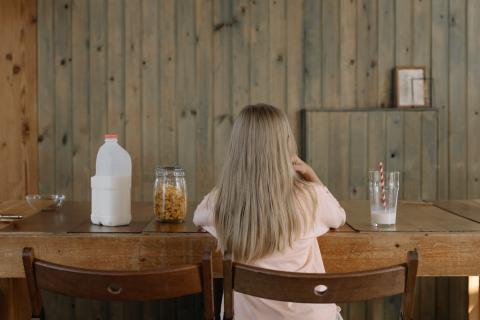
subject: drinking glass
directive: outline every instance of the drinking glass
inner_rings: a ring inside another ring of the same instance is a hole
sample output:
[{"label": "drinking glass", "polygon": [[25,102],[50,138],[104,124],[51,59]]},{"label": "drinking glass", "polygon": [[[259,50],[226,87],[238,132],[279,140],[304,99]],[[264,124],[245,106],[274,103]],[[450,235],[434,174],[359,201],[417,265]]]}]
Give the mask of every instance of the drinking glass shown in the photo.
[{"label": "drinking glass", "polygon": [[396,224],[396,219],[397,203],[399,187],[399,171],[388,172],[384,172],[384,185],[382,189],[381,172],[379,171],[369,171],[369,195],[370,201],[371,225],[377,227],[390,227]]}]

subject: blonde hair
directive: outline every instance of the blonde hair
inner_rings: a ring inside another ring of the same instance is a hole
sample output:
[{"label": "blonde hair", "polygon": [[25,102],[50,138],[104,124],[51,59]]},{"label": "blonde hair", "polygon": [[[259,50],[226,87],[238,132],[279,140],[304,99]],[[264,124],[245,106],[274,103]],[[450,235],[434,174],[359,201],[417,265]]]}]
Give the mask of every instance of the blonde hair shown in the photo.
[{"label": "blonde hair", "polygon": [[[220,250],[231,252],[235,261],[249,262],[282,250],[289,246],[304,230],[311,218],[314,219],[315,199],[312,188],[297,176],[292,165],[292,156],[297,153],[296,143],[285,113],[279,109],[269,105],[261,104],[244,107],[234,124],[224,166],[216,188],[215,215],[215,225]],[[307,192],[312,200],[310,216],[304,212],[299,212],[298,192]]]}]

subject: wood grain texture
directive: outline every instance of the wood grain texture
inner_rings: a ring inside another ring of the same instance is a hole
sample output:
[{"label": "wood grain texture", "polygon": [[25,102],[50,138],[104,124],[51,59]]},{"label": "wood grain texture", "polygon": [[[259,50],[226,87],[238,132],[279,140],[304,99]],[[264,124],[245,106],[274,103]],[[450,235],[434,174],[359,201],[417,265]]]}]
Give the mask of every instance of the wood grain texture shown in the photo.
[{"label": "wood grain texture", "polygon": [[439,128],[438,132],[439,136],[439,144],[438,148],[439,160],[439,168],[438,197],[446,200],[449,196],[449,169],[450,165],[449,160],[449,102],[448,98],[449,78],[448,58],[449,50],[449,34],[448,29],[449,21],[448,0],[439,0],[437,1],[432,1],[432,32],[431,39],[432,47],[437,49],[431,51],[431,56],[432,76],[435,80],[432,98],[432,102],[439,110]]},{"label": "wood grain texture", "polygon": [[304,36],[303,51],[305,52],[304,69],[304,82],[303,89],[304,103],[306,108],[312,108],[322,106],[322,65],[323,67],[322,58],[322,34],[321,19],[317,18],[322,15],[322,2],[314,0],[304,0]]},{"label": "wood grain texture", "polygon": [[[3,182],[0,188],[0,200],[15,199],[22,198],[25,194],[37,192],[37,119],[37,66],[36,55],[37,45],[36,41],[37,23],[36,1],[31,0],[14,1],[0,1],[0,20],[3,24],[0,32],[0,36],[3,40],[0,50],[0,96],[2,100],[0,107],[0,164],[0,176]],[[53,146],[49,146],[51,151]],[[44,43],[40,44],[48,46]]]},{"label": "wood grain texture", "polygon": [[211,190],[215,171],[213,157],[214,153],[213,134],[213,110],[211,110],[213,85],[213,76],[210,72],[213,64],[213,49],[212,51],[213,37],[211,30],[213,27],[213,1],[209,0],[198,0],[195,2],[196,12],[196,28],[197,32],[196,47],[196,99],[195,104],[198,109],[197,113],[196,140],[196,155],[194,171],[196,175],[196,193],[200,197],[207,194]]},{"label": "wood grain texture", "polygon": [[377,14],[377,1],[361,0],[357,0],[357,31],[356,40],[358,40],[356,66],[357,66],[356,99],[356,106],[361,107],[366,107],[376,105],[378,93],[378,47]]},{"label": "wood grain texture", "polygon": [[386,170],[401,171],[400,198],[411,199],[435,199],[436,194],[438,163],[437,150],[437,111],[430,109],[423,111],[410,110],[405,112],[389,109],[379,109],[368,111],[354,110],[329,110],[321,109],[304,111],[306,158],[335,196],[340,199],[367,199],[368,170],[377,170],[379,161],[385,162]]},{"label": "wood grain texture", "polygon": [[[143,1],[151,10],[142,10],[142,2],[119,0],[77,1],[38,1],[38,38],[39,105],[38,133],[39,190],[43,192],[65,191],[78,200],[89,199],[89,178],[94,172],[94,160],[104,133],[111,128],[125,137],[120,139],[133,158],[133,199],[150,199],[154,166],[180,164],[186,168],[190,198],[199,200],[214,184],[220,173],[234,118],[245,104],[265,99],[286,111],[300,147],[326,184],[345,189],[341,196],[356,198],[365,191],[353,195],[352,186],[359,186],[364,174],[357,169],[366,166],[354,158],[358,155],[373,170],[381,159],[389,167],[404,170],[402,196],[427,199],[479,197],[478,150],[476,139],[480,126],[478,105],[480,97],[475,89],[479,76],[476,34],[478,5],[476,1],[456,0],[297,1],[275,0],[185,1],[161,0]],[[432,78],[432,105],[438,108],[438,114],[428,113],[419,120],[411,114],[403,114],[367,112],[365,132],[363,115],[341,119],[338,128],[327,119],[306,122],[315,135],[310,144],[311,152],[305,151],[305,141],[300,138],[301,127],[300,110],[307,108],[323,108],[390,107],[392,93],[391,70],[397,64],[425,65]],[[12,176],[14,172],[23,172],[25,167],[18,162],[6,173],[8,181],[21,182]],[[17,60],[6,60],[4,52],[0,57],[9,71]],[[385,314],[399,304],[393,300],[385,308]],[[361,313],[368,317],[373,307],[366,306]],[[333,155],[325,146],[339,145]],[[359,151],[367,145],[366,159]],[[419,145],[410,144],[416,137],[422,141]],[[340,177],[339,181],[329,179],[327,175]]]},{"label": "wood grain texture", "polygon": [[[42,173],[38,178],[39,192],[44,193],[55,193],[55,149],[54,136],[55,132],[54,109],[55,105],[54,100],[54,85],[39,86],[38,93],[38,151],[39,169]],[[47,0],[38,2],[38,35],[37,39],[38,47],[38,78],[40,82],[53,84],[55,77],[53,55],[55,48],[53,34],[54,30],[53,21],[53,0]]]},{"label": "wood grain texture", "polygon": [[467,158],[467,146],[465,139],[467,135],[466,117],[467,85],[466,87],[467,64],[466,13],[466,0],[459,0],[457,1],[450,1],[449,12],[449,57],[448,61],[449,65],[449,159],[449,197],[459,199],[468,197]]},{"label": "wood grain texture", "polygon": [[480,55],[477,53],[480,52],[480,41],[478,41],[477,32],[480,28],[480,21],[476,18],[480,12],[480,3],[477,1],[469,1],[467,8],[467,36],[467,56],[468,58],[467,63],[468,67],[467,80],[467,126],[468,130],[467,134],[468,166],[467,170],[468,174],[468,198],[480,198],[480,145],[477,140],[480,135],[480,93],[474,86],[480,82]]},{"label": "wood grain texture", "polygon": [[[238,113],[243,107],[245,102],[249,102],[250,86],[249,68],[244,64],[245,60],[249,61],[249,58],[241,55],[233,55],[232,50],[232,39],[234,34],[240,46],[250,46],[250,11],[249,2],[236,3],[236,7],[235,12],[241,13],[238,17],[240,24],[234,24],[234,17],[232,13],[233,8],[231,3],[226,1],[216,0],[214,3],[214,13],[213,17],[214,21],[213,48],[214,61],[213,78],[213,103],[214,125],[213,131],[214,137],[214,157],[215,179],[218,179],[228,147],[229,135],[233,125],[233,111],[231,103],[231,97],[233,96],[235,106]],[[239,81],[234,84],[234,79],[230,67],[235,73],[239,73]],[[248,54],[250,49],[243,48],[240,52]]]},{"label": "wood grain texture", "polygon": [[269,34],[268,38],[269,44],[269,98],[267,101],[271,104],[285,111],[286,105],[286,49],[285,35],[287,23],[286,14],[286,0],[269,0],[269,7],[268,11],[269,17]]},{"label": "wood grain texture", "polygon": [[340,102],[340,28],[340,2],[336,0],[325,0],[321,2],[322,4],[321,28],[322,32],[322,74],[322,105],[331,108],[337,108],[341,107]]},{"label": "wood grain texture", "polygon": [[[422,195],[445,197],[453,187],[450,176],[469,184],[468,188],[460,186],[459,197],[476,194],[476,146],[473,142],[478,127],[477,96],[471,86],[477,77],[475,40],[464,35],[475,26],[474,19],[467,19],[465,4],[448,0],[426,1],[274,1],[254,3],[246,0],[178,3],[170,0],[153,1],[142,11],[140,4],[120,0],[81,2],[73,1],[67,10],[56,2],[43,1],[39,5],[39,78],[45,85],[39,91],[41,113],[39,117],[39,157],[42,173],[39,182],[41,190],[53,192],[59,182],[77,199],[88,199],[88,177],[93,173],[94,159],[103,135],[110,128],[118,132],[134,160],[134,199],[149,199],[154,166],[180,164],[187,166],[190,195],[197,199],[213,186],[222,166],[232,122],[242,107],[254,100],[265,100],[286,110],[301,148],[299,109],[315,107],[348,108],[366,106],[389,106],[391,101],[391,70],[396,63],[425,65],[434,78],[432,103],[439,108],[438,141],[438,188],[427,189],[425,184],[407,194],[416,197]],[[409,144],[404,140],[395,142],[408,166],[415,165],[424,179],[432,174],[420,170],[411,155],[417,154],[418,148]],[[390,133],[378,131],[378,135],[417,135],[419,121],[402,118],[397,130]],[[417,174],[412,173],[405,181],[415,187]],[[454,88],[464,78],[463,94]],[[455,63],[466,56],[463,66],[457,69]],[[62,56],[67,56],[64,66],[56,64]],[[422,150],[422,159],[436,155]],[[453,143],[468,136],[468,144]],[[425,139],[431,139],[431,132],[421,131]],[[471,16],[477,6],[473,2],[468,11]],[[205,13],[212,14],[212,23],[202,22],[209,20]],[[213,160],[203,149],[213,151]],[[422,126],[432,119],[423,118]],[[448,163],[449,156],[458,164]],[[388,160],[394,167],[396,161]]]},{"label": "wood grain texture", "polygon": [[[142,63],[141,70],[141,110],[142,118],[141,122],[142,148],[142,162],[141,167],[142,187],[142,201],[150,201],[152,198],[152,188],[155,176],[154,170],[158,163],[158,152],[154,146],[157,146],[159,138],[157,134],[158,112],[158,104],[159,71],[158,58],[159,54],[158,39],[158,16],[159,12],[158,8],[159,2],[155,0],[147,0],[142,1],[141,50]],[[168,150],[169,153],[175,150]]]},{"label": "wood grain texture", "polygon": [[82,0],[74,0],[72,3],[72,57],[71,65],[72,81],[72,115],[73,119],[72,130],[72,158],[73,164],[72,185],[73,188],[72,193],[73,198],[80,200],[85,200],[90,198],[90,178],[92,170],[90,166],[90,148],[89,143],[90,137],[89,132],[90,128],[89,109],[89,87],[88,83],[89,77],[89,37],[89,21],[88,10],[89,2]]},{"label": "wood grain texture", "polygon": [[89,67],[89,89],[90,95],[89,104],[90,130],[89,134],[90,150],[90,167],[93,175],[94,172],[96,157],[99,148],[104,141],[104,135],[107,130],[108,111],[107,100],[107,52],[108,48],[107,43],[107,29],[106,25],[107,19],[107,4],[106,0],[89,0],[89,26],[90,30],[89,39],[89,56],[90,62]]},{"label": "wood grain texture", "polygon": [[73,190],[72,171],[73,173],[72,144],[72,137],[73,135],[71,123],[72,117],[72,94],[71,89],[72,73],[71,42],[72,38],[71,33],[72,25],[72,5],[71,1],[55,1],[54,8],[54,25],[61,25],[65,27],[61,28],[55,28],[54,36],[55,46],[54,60],[55,84],[55,107],[54,111],[55,129],[55,180],[56,192],[63,194],[68,198],[72,197]]},{"label": "wood grain texture", "polygon": [[[141,80],[140,76],[142,59],[141,54],[141,40],[138,35],[141,29],[141,18],[142,14],[140,2],[134,1],[126,1],[124,10],[125,18],[125,63],[125,85],[124,89],[125,99],[125,147],[128,151],[132,160],[132,199],[138,201],[142,199],[143,191],[141,186],[143,185],[142,181],[142,137],[139,133],[142,125],[141,98]],[[164,141],[171,141],[169,138]]]},{"label": "wood grain texture", "polygon": [[[89,268],[126,270],[131,269],[138,270],[151,268],[156,266],[191,263],[200,259],[204,248],[214,248],[215,240],[206,233],[178,235],[158,234],[143,235],[139,234],[106,235],[96,234],[89,235],[43,234],[30,235],[24,234],[13,235],[1,234],[1,246],[0,255],[4,258],[8,258],[10,262],[0,266],[1,277],[23,277],[23,269],[19,252],[25,246],[33,246],[36,251],[41,253],[41,257],[57,263],[68,263],[73,266]],[[401,262],[403,256],[409,248],[417,248],[422,258],[419,268],[419,275],[464,275],[479,274],[479,258],[470,254],[469,246],[479,245],[478,235],[469,232],[447,233],[438,232],[424,233],[399,232],[383,236],[370,233],[357,233],[351,232],[332,232],[318,239],[324,258],[325,266],[328,272],[345,272],[384,266]],[[218,275],[220,265],[219,254],[214,255],[214,271]],[[107,252],[113,247],[117,248],[114,254],[98,254]],[[375,258],[367,258],[372,256],[372,248],[375,252]],[[94,242],[95,249],[91,250]],[[441,266],[437,261],[442,261]]]}]

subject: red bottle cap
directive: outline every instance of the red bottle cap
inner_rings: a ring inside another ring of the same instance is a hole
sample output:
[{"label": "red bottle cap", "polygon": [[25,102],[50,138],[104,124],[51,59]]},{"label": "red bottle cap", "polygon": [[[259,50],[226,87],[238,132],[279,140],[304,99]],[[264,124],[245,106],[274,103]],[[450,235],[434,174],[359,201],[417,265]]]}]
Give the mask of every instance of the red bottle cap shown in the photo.
[{"label": "red bottle cap", "polygon": [[117,139],[118,137],[118,135],[116,134],[105,134],[104,137],[106,139]]}]

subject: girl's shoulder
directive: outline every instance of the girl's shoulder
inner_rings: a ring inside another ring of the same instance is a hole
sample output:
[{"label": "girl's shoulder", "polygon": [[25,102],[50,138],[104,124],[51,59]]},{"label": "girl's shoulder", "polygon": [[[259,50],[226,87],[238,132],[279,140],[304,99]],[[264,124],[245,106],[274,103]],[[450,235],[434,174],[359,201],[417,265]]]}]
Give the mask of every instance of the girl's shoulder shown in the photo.
[{"label": "girl's shoulder", "polygon": [[199,204],[197,208],[208,209],[213,210],[215,205],[216,194],[216,190],[214,189],[212,189],[209,193],[204,196],[202,200]]}]

